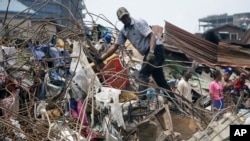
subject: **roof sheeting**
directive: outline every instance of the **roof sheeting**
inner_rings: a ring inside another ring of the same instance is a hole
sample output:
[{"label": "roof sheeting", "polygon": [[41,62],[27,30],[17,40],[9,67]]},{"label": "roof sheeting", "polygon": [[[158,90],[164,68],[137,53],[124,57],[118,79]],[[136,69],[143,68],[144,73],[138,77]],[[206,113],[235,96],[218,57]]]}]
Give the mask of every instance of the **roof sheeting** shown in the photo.
[{"label": "roof sheeting", "polygon": [[249,59],[250,53],[250,49],[248,48],[244,48],[240,46],[233,45],[226,43],[220,42],[217,57],[219,63],[229,64],[232,65],[236,65],[237,67],[250,68],[250,63]]},{"label": "roof sheeting", "polygon": [[235,67],[250,68],[250,60],[249,62],[250,49],[248,48],[243,48],[242,46],[229,44],[225,42],[219,42],[219,45],[215,44],[200,37],[194,35],[175,26],[168,22],[165,22],[165,31],[163,40],[164,46],[166,49],[170,51],[182,53],[193,60],[195,60],[200,63],[204,64],[210,67],[219,66],[228,66]]},{"label": "roof sheeting", "polygon": [[165,35],[163,41],[169,45],[171,46],[175,46],[189,57],[199,62],[207,64],[213,64],[217,62],[217,54],[218,46],[206,40],[196,36],[182,29],[181,29],[174,25],[168,22],[165,22]]}]

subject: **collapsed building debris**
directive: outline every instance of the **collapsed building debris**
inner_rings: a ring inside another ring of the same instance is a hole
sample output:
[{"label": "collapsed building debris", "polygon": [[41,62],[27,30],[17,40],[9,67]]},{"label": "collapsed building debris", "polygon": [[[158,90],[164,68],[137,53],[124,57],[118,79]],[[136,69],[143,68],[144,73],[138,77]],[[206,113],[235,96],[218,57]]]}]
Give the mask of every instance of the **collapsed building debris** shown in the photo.
[{"label": "collapsed building debris", "polygon": [[[44,23],[44,18],[41,27],[35,30],[22,28],[21,32],[28,31],[32,34],[24,38],[6,34],[0,38],[0,115],[0,140],[54,140],[85,141],[89,140],[94,141],[104,140],[109,141],[131,141],[135,140],[146,141],[174,141],[185,140],[189,141],[208,140],[227,140],[229,136],[229,124],[243,124],[249,116],[247,108],[243,111],[242,104],[247,98],[242,94],[235,105],[219,112],[215,116],[210,109],[210,100],[207,83],[211,82],[210,71],[220,63],[227,63],[236,64],[241,61],[240,66],[249,66],[246,58],[249,53],[248,49],[243,49],[223,43],[217,45],[186,32],[167,22],[163,38],[168,55],[172,60],[166,60],[166,65],[162,66],[166,70],[165,74],[177,98],[173,99],[168,95],[168,91],[157,86],[153,83],[146,86],[150,87],[144,92],[148,99],[144,101],[139,101],[137,95],[138,84],[142,84],[137,78],[142,59],[140,57],[129,43],[100,65],[96,64],[93,58],[106,50],[115,39],[116,30],[92,23],[92,35],[86,29],[86,25],[75,20],[71,21],[74,26],[67,27],[58,25],[61,30],[54,35],[46,26],[56,24],[50,20]],[[175,87],[181,71],[184,67],[190,67],[194,60],[199,63],[190,82],[192,88],[193,102],[188,101],[185,97],[178,95]],[[153,26],[152,28],[160,38],[162,27]],[[234,53],[225,51],[223,47],[228,47]],[[6,25],[0,31],[8,32]],[[106,33],[112,37],[102,38]],[[13,28],[18,25],[8,25]],[[241,56],[236,55],[241,51]]]}]

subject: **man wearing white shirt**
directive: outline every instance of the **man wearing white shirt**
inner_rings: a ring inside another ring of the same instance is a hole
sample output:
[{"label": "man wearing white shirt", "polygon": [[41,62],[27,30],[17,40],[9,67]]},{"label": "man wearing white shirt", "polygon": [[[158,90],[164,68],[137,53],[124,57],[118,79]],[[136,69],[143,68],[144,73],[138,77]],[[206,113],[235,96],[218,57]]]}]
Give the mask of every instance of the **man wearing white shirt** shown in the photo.
[{"label": "man wearing white shirt", "polygon": [[177,89],[180,95],[181,96],[185,97],[188,101],[192,102],[191,86],[190,85],[188,82],[188,81],[192,76],[191,70],[189,69],[184,69],[182,73],[182,77],[177,86]]}]

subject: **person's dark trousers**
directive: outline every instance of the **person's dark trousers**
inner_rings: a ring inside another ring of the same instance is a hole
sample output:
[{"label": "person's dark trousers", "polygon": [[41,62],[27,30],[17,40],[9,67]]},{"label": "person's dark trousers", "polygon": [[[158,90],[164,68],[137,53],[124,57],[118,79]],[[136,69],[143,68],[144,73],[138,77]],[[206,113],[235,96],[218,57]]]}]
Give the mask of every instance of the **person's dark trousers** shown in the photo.
[{"label": "person's dark trousers", "polygon": [[[138,95],[141,100],[145,100],[147,98],[145,94],[146,94],[145,90],[149,87],[145,86],[148,84],[149,80],[149,76],[152,75],[153,79],[154,79],[158,86],[168,90],[171,91],[171,90],[165,78],[162,65],[163,65],[164,61],[166,56],[165,51],[162,45],[156,45],[156,47],[154,51],[155,59],[153,62],[148,62],[147,64],[146,58],[149,52],[149,49],[146,53],[143,59],[143,62],[142,67],[139,73],[139,79],[145,83],[144,85],[140,85],[139,87],[139,91],[142,92]],[[175,97],[174,93],[168,92],[172,98],[176,98]]]}]

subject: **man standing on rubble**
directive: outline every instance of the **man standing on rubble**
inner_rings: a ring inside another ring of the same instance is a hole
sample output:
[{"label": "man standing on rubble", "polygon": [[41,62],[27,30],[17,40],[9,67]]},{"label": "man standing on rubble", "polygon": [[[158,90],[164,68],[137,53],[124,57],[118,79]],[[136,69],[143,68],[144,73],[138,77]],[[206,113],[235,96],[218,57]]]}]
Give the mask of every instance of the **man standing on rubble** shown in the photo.
[{"label": "man standing on rubble", "polygon": [[[165,51],[162,44],[159,39],[155,36],[150,27],[146,21],[142,19],[136,19],[132,18],[126,8],[122,7],[120,7],[117,11],[117,16],[120,21],[124,24],[124,26],[120,31],[118,35],[117,39],[114,45],[105,53],[99,58],[96,58],[96,63],[100,63],[107,58],[113,54],[121,45],[125,44],[126,40],[128,39],[138,51],[140,54],[144,56],[143,61],[143,63],[141,69],[139,73],[139,77],[140,81],[144,82],[145,84],[139,86],[139,92],[140,90],[139,98],[144,101],[147,97],[141,93],[146,93],[146,91],[147,85],[151,74],[158,86],[167,89],[168,91],[172,91],[171,90],[166,81],[162,67],[159,67],[164,63],[165,55]],[[172,97],[174,97],[175,96],[171,93]]]},{"label": "man standing on rubble", "polygon": [[192,97],[191,90],[192,90],[191,86],[188,82],[188,81],[192,76],[191,69],[184,68],[186,69],[183,69],[182,73],[182,77],[180,81],[178,82],[177,89],[180,95],[181,96],[185,97],[189,102],[192,102]]}]

